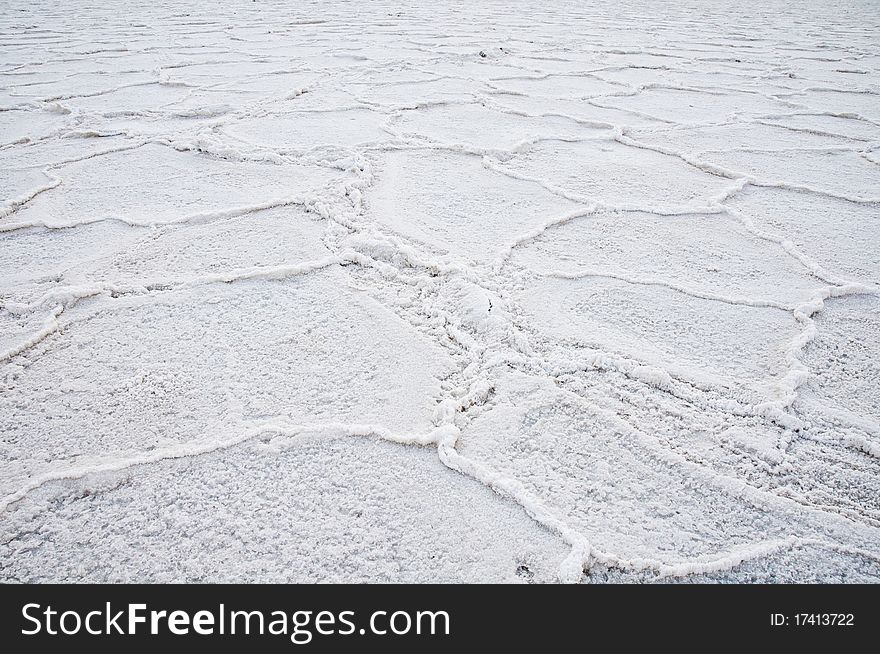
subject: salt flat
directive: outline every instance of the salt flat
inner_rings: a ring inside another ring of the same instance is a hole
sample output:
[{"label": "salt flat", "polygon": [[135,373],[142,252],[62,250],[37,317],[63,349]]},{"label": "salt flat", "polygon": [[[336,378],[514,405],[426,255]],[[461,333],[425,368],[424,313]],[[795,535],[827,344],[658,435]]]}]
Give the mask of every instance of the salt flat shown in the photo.
[{"label": "salt flat", "polygon": [[880,6],[870,0],[775,2],[391,2],[246,0],[108,4],[7,0],[0,16],[0,581],[485,581],[530,582],[880,581]]}]

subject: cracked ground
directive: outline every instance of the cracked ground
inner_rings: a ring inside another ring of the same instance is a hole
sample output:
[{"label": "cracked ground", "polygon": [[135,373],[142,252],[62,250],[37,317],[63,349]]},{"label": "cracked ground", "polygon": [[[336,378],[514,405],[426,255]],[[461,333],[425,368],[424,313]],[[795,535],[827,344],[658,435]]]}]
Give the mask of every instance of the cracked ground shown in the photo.
[{"label": "cracked ground", "polygon": [[880,582],[880,13],[875,2],[848,0],[826,7],[807,2],[344,2],[225,1],[97,3],[8,0],[0,8],[0,575],[2,581],[831,582]]}]

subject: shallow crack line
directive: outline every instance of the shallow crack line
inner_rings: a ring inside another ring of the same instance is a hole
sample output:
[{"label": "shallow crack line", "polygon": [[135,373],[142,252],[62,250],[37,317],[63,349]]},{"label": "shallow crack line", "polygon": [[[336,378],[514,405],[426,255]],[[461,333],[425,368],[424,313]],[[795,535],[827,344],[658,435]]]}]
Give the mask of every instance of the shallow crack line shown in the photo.
[{"label": "shallow crack line", "polygon": [[[779,120],[781,119],[803,117],[827,117],[854,120],[867,123],[874,127],[880,126],[879,123],[854,112],[840,112],[816,110],[807,108],[807,110],[784,113],[773,113],[760,115],[751,120],[756,121]],[[833,136],[846,136],[840,134],[832,133]]]},{"label": "shallow crack line", "polygon": [[0,353],[0,362],[6,361],[22,353],[35,346],[48,337],[60,329],[59,316],[64,312],[64,305],[59,305],[52,309],[51,313],[45,320],[42,327],[24,341],[5,350]]},{"label": "shallow crack line", "polygon": [[656,559],[641,558],[623,559],[606,553],[594,551],[594,556],[599,563],[626,571],[638,571],[649,570],[658,573],[659,578],[681,577],[699,574],[709,574],[733,569],[747,562],[763,558],[782,551],[813,546],[868,558],[876,562],[880,562],[880,554],[860,548],[851,547],[840,543],[819,539],[795,536],[748,543],[713,555],[697,557],[675,563],[665,563]]},{"label": "shallow crack line", "polygon": [[587,278],[609,278],[636,285],[657,286],[666,288],[695,298],[720,302],[732,305],[744,306],[756,308],[772,308],[790,312],[794,311],[796,305],[789,305],[770,300],[757,299],[744,297],[732,297],[700,291],[673,283],[657,279],[639,278],[616,272],[587,270],[578,270],[577,272],[551,271],[539,274],[544,277],[572,280]]},{"label": "shallow crack line", "polygon": [[37,220],[7,224],[0,224],[0,233],[36,228],[55,229],[68,229],[103,222],[119,222],[134,227],[153,227],[180,224],[198,224],[211,222],[228,218],[233,218],[252,213],[273,208],[294,205],[307,205],[309,201],[306,196],[293,196],[263,202],[251,205],[244,205],[227,209],[200,212],[163,220],[140,220],[129,218],[123,215],[111,215],[95,216],[76,221],[65,223],[52,223],[45,220]]},{"label": "shallow crack line", "polygon": [[[37,165],[32,167],[42,167],[52,170],[69,164],[76,163],[103,156],[138,149],[151,142],[150,140],[137,140],[133,143],[129,143],[79,156]],[[65,139],[97,139],[117,137],[129,138],[125,132],[103,133],[90,130],[81,130],[70,132],[61,137]]]},{"label": "shallow crack line", "polygon": [[[38,196],[59,186],[63,183],[63,179],[54,174],[54,170],[65,165],[71,164],[102,156],[140,148],[148,142],[142,141],[135,144],[129,144],[59,161],[27,167],[28,168],[42,168],[41,172],[49,178],[50,182],[44,185],[34,188],[18,198],[8,201],[4,207],[0,208],[0,219],[6,218],[14,214]],[[16,225],[8,225],[0,224],[0,232],[11,231]],[[78,133],[76,137],[82,137]]]},{"label": "shallow crack line", "polygon": [[574,210],[551,219],[537,226],[531,230],[523,233],[517,236],[505,247],[503,252],[499,255],[493,264],[493,269],[498,273],[507,260],[511,257],[514,250],[519,247],[539,237],[547,231],[551,229],[568,223],[579,218],[588,216],[594,214],[599,209],[595,205]]},{"label": "shallow crack line", "polygon": [[831,146],[813,147],[800,147],[793,146],[789,147],[769,148],[739,147],[725,149],[721,148],[715,149],[705,149],[694,152],[695,158],[704,155],[741,153],[756,154],[796,154],[801,153],[824,154],[830,154],[847,153],[860,154],[864,152],[864,147]]},{"label": "shallow crack line", "polygon": [[123,296],[148,296],[156,292],[177,291],[215,283],[231,283],[239,281],[256,279],[279,280],[312,273],[334,265],[343,265],[360,262],[360,255],[350,250],[336,255],[331,255],[322,259],[295,264],[249,268],[211,274],[189,279],[159,282],[154,280],[145,286],[127,286],[119,284],[101,284],[93,286],[70,287],[50,292],[30,305],[12,303],[3,308],[12,313],[20,315],[35,311],[49,303],[59,302],[38,332],[19,344],[0,352],[0,362],[6,361],[33,347],[52,334],[60,330],[61,325],[58,319],[64,311],[73,307],[79,300],[107,294]]},{"label": "shallow crack line", "polygon": [[[860,434],[847,433],[836,438],[823,438],[815,436],[809,433],[801,434],[801,438],[819,443],[839,445],[862,453],[872,457],[880,459],[880,442]],[[832,418],[846,425],[847,427],[875,435],[880,435],[880,424],[861,417],[852,417],[837,413],[833,409],[823,408],[826,412],[830,413]]]},{"label": "shallow crack line", "polygon": [[[50,168],[46,168],[42,172],[50,181],[33,189],[18,197],[6,202],[5,206],[0,207],[0,219],[4,219],[13,214],[32,200],[41,194],[56,188],[62,184],[62,178],[55,175],[50,172]],[[7,225],[0,224],[0,232],[6,231]]]},{"label": "shallow crack line", "polygon": [[[707,204],[700,206],[674,205],[667,207],[654,207],[635,205],[617,205],[599,200],[593,197],[570,191],[564,188],[551,183],[542,178],[528,175],[507,169],[502,162],[489,156],[483,156],[483,165],[488,169],[516,180],[525,181],[537,184],[549,192],[563,198],[590,208],[594,211],[623,212],[629,213],[638,212],[662,216],[673,216],[722,213],[723,207],[720,202],[730,195],[739,191],[741,187],[737,185],[733,189],[724,192],[721,199],[709,198]],[[577,141],[590,140],[614,140],[612,139],[580,139]],[[552,140],[564,140],[556,138]]]},{"label": "shallow crack line", "polygon": [[624,134],[615,135],[614,139],[622,144],[651,151],[678,158],[685,163],[703,172],[714,176],[737,180],[744,180],[749,184],[760,187],[785,189],[804,192],[859,204],[880,204],[880,196],[874,197],[848,196],[828,190],[815,188],[808,185],[791,183],[778,180],[763,180],[746,173],[731,170],[722,166],[702,161],[697,158],[667,147],[645,143]]},{"label": "shallow crack line", "polygon": [[110,94],[125,89],[153,85],[172,85],[159,80],[147,80],[149,81],[135,82],[128,84],[123,84],[116,87],[85,93],[77,94],[64,94],[42,98],[37,98],[37,102],[49,103],[73,99],[83,99],[97,97]]},{"label": "shallow crack line", "polygon": [[623,129],[622,124],[580,117],[565,113],[551,110],[536,112],[531,112],[510,107],[496,100],[497,94],[489,96],[486,96],[483,102],[486,106],[498,112],[528,118],[560,118],[572,121],[576,124],[586,127],[619,131]]},{"label": "shallow crack line", "polygon": [[810,135],[845,139],[862,143],[869,143],[875,140],[870,138],[850,135],[829,131],[806,127],[798,127],[779,122],[774,122],[773,119],[754,119],[747,122],[762,125],[778,128],[785,129],[792,132],[810,134]]},{"label": "shallow crack line", "polygon": [[76,480],[102,473],[117,472],[139,466],[155,464],[170,460],[196,457],[231,448],[268,433],[289,437],[312,434],[335,436],[372,436],[395,443],[413,445],[426,445],[437,442],[449,432],[447,427],[438,427],[426,433],[411,435],[397,434],[381,426],[343,423],[307,423],[299,425],[290,425],[280,421],[264,423],[246,430],[238,436],[222,440],[187,442],[125,457],[111,458],[87,464],[71,466],[43,473],[29,480],[22,488],[0,499],[0,514],[6,513],[12,506],[39,488],[55,481]]}]

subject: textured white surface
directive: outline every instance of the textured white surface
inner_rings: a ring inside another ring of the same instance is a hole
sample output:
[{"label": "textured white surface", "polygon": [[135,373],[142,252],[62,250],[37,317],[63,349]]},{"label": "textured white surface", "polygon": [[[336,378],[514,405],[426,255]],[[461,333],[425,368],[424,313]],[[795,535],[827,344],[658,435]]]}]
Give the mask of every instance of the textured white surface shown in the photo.
[{"label": "textured white surface", "polygon": [[91,3],[9,0],[0,7],[0,573],[2,581],[880,581],[880,53],[877,3],[848,0],[824,8],[812,2],[344,2],[223,1]]}]

